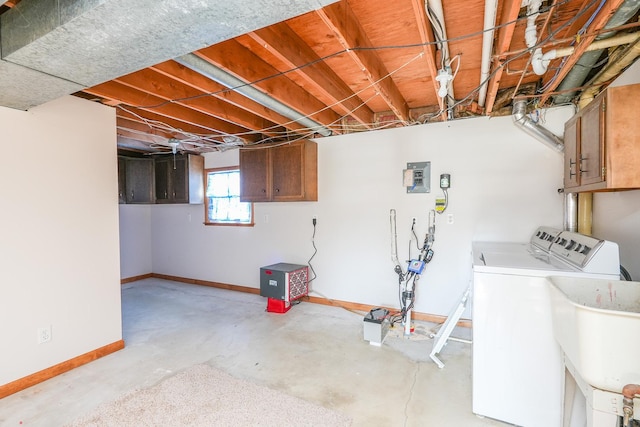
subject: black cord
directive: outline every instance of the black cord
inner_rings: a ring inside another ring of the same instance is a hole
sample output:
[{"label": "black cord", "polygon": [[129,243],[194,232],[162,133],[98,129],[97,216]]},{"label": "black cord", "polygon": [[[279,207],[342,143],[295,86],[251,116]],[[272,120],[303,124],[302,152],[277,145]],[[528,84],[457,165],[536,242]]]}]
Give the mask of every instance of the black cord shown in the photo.
[{"label": "black cord", "polygon": [[317,275],[311,263],[312,259],[314,258],[317,253],[317,248],[315,244],[316,224],[316,218],[313,218],[313,229],[312,240],[311,240],[314,251],[308,262],[308,264],[313,275],[313,277],[307,281],[310,283],[317,278]]},{"label": "black cord", "polygon": [[[418,238],[415,232],[415,228],[414,230],[415,224],[415,220],[413,220],[412,227],[411,226],[411,231],[413,234],[415,238],[416,246],[418,250],[419,251],[420,251],[420,247],[418,243]],[[409,252],[409,258],[411,258],[411,254]],[[410,245],[411,247],[411,242]]]}]

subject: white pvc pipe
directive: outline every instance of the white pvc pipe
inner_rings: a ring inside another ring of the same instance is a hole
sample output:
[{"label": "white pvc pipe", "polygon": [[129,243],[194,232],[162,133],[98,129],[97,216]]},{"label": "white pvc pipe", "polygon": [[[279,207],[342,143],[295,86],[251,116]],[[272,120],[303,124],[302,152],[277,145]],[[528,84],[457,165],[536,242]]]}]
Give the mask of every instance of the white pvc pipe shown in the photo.
[{"label": "white pvc pipe", "polygon": [[[532,57],[532,68],[537,75],[543,75],[546,71],[551,60],[572,55],[576,49],[575,46],[570,46],[564,48],[554,49],[543,54],[540,48],[536,49]],[[595,41],[588,46],[585,52],[599,50],[626,44],[634,43],[640,38],[640,34],[636,33],[626,33],[619,36],[609,38]]]},{"label": "white pvc pipe", "polygon": [[488,85],[486,81],[489,78],[492,53],[494,31],[496,19],[497,7],[497,0],[486,0],[485,3],[483,36],[480,81],[482,85],[478,95],[478,103],[480,107],[484,106],[486,99],[486,94],[488,89]]},{"label": "white pvc pipe", "polygon": [[[432,10],[434,15],[442,25],[442,32],[441,36],[444,41],[440,44],[442,49],[441,54],[445,61],[450,60],[449,48],[448,46],[445,22],[444,19],[444,13],[442,4],[441,0],[428,0],[428,7]],[[447,83],[447,89],[449,97],[447,99],[447,103],[449,107],[452,107],[455,102],[455,97],[452,80]]]}]

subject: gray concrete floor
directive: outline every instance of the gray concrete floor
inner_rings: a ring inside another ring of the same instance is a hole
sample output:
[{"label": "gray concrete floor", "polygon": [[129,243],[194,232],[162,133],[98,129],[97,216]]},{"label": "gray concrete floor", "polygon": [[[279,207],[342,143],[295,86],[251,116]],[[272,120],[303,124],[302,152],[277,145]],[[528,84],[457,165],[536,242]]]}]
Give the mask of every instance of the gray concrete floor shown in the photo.
[{"label": "gray concrete floor", "polygon": [[[0,426],[61,426],[90,411],[101,403],[113,400],[132,389],[150,387],[177,372],[196,364],[207,363],[234,376],[260,384],[340,412],[352,418],[354,426],[506,426],[498,421],[478,418],[471,411],[471,345],[450,340],[439,355],[446,366],[441,370],[428,358],[433,342],[427,337],[431,324],[416,322],[416,336],[409,340],[402,337],[400,331],[390,333],[379,348],[363,340],[362,315],[339,308],[307,303],[296,305],[286,314],[266,313],[266,299],[260,296],[154,279],[147,279],[123,286],[123,334],[126,344],[125,349],[15,394],[0,400]],[[469,337],[469,329],[455,328],[453,335]]]}]

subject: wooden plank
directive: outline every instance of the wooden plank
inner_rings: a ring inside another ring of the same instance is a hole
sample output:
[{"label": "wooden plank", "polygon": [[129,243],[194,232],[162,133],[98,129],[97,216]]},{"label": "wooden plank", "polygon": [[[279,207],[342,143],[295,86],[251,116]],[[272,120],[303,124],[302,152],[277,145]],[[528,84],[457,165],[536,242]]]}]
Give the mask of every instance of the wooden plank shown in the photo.
[{"label": "wooden plank", "polygon": [[198,126],[202,126],[208,129],[214,134],[228,134],[232,135],[239,134],[243,135],[247,133],[249,129],[238,126],[212,116],[168,102],[164,99],[131,88],[114,81],[109,81],[84,90],[85,92],[110,99],[119,100],[128,105],[137,106],[139,110],[148,111],[164,116],[177,119]]},{"label": "wooden plank", "polygon": [[151,273],[146,273],[148,274],[139,275],[121,279],[121,285],[122,285],[126,284],[145,279],[153,277]]},{"label": "wooden plank", "polygon": [[80,366],[120,350],[124,348],[125,344],[122,339],[68,360],[32,374],[1,386],[0,387],[0,399],[62,374]]},{"label": "wooden plank", "polygon": [[114,80],[132,88],[158,97],[171,102],[218,118],[261,133],[265,129],[277,130],[275,124],[226,102],[171,78],[152,69],[145,69],[120,77]]},{"label": "wooden plank", "polygon": [[[503,7],[498,34],[497,41],[495,47],[498,57],[498,61],[502,60],[501,56],[509,50],[513,37],[516,26],[516,22],[522,2],[521,0],[507,0]],[[491,114],[495,101],[504,69],[503,65],[501,63],[492,65],[494,73],[489,82],[485,104],[485,110],[487,115]],[[510,22],[513,24],[505,25]]]},{"label": "wooden plank", "polygon": [[279,23],[248,34],[248,35],[265,48],[296,73],[307,81],[323,96],[328,99],[327,105],[335,104],[335,108],[339,109],[344,116],[351,116],[366,127],[371,128],[373,120],[373,112],[365,105],[361,105],[360,99],[356,96],[348,85],[324,62],[320,58],[286,23]]},{"label": "wooden plank", "polygon": [[[410,120],[408,104],[391,78],[384,64],[374,50],[372,45],[353,12],[346,1],[342,0],[316,11],[325,23],[334,33],[346,51],[359,68],[398,118],[406,122]],[[355,46],[363,49],[354,50]]]},{"label": "wooden plank", "polygon": [[263,118],[293,131],[303,129],[303,126],[280,114],[248,98],[243,95],[224,86],[174,61],[167,61],[151,67],[150,68],[175,80],[218,98]]},{"label": "wooden plank", "polygon": [[575,47],[574,53],[568,57],[563,67],[559,72],[555,80],[551,82],[540,99],[539,104],[542,105],[548,100],[552,93],[564,79],[570,71],[576,64],[589,45],[593,42],[596,37],[598,32],[604,27],[618,9],[625,0],[608,0],[605,4],[600,12],[587,29],[587,35],[582,37]]},{"label": "wooden plank", "polygon": [[425,58],[428,72],[431,78],[435,94],[439,107],[442,112],[441,117],[442,121],[446,121],[448,117],[444,104],[444,99],[437,94],[440,84],[436,79],[438,72],[438,68],[436,64],[436,58],[435,39],[432,28],[427,19],[424,0],[412,0],[412,4],[419,30]]},{"label": "wooden plank", "polygon": [[[203,127],[177,120],[148,111],[143,111],[133,107],[126,107],[125,111],[122,107],[117,109],[117,116],[131,121],[135,121],[143,124],[151,129],[155,129],[177,133],[186,136],[201,136],[206,137],[211,135],[211,130]],[[144,116],[144,120],[135,115]],[[215,135],[220,135],[217,131]]]},{"label": "wooden plank", "polygon": [[340,120],[340,116],[330,109],[324,104],[289,79],[275,68],[250,51],[235,40],[229,40],[204,49],[198,50],[195,54],[239,78],[244,81],[251,82],[251,86],[255,87],[281,103],[310,118],[327,127]]}]

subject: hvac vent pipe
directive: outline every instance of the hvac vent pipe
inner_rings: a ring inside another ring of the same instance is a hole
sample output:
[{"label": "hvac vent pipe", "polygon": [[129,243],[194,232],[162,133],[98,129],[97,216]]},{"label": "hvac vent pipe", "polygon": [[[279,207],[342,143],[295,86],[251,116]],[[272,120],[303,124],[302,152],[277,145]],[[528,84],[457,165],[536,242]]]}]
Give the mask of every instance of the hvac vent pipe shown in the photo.
[{"label": "hvac vent pipe", "polygon": [[564,148],[564,143],[560,138],[545,128],[536,123],[526,115],[526,100],[515,100],[513,103],[513,123],[531,136],[558,152],[562,152]]},{"label": "hvac vent pipe", "polygon": [[[578,232],[578,193],[565,193],[564,206],[564,214],[563,229],[567,231]],[[560,192],[564,191],[561,188],[559,191]]]},{"label": "hvac vent pipe", "polygon": [[[602,54],[603,50],[594,50],[596,51],[585,52],[560,84],[556,90],[560,92],[578,87],[582,85]],[[605,30],[611,29],[624,24],[630,20],[637,12],[640,8],[640,0],[626,0],[618,9],[604,27]],[[554,97],[554,103],[559,104],[568,102],[575,96],[576,92],[568,92]],[[600,35],[595,38],[596,42],[616,35],[615,30]]]}]

